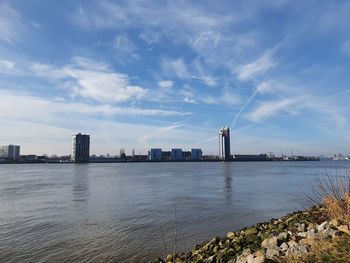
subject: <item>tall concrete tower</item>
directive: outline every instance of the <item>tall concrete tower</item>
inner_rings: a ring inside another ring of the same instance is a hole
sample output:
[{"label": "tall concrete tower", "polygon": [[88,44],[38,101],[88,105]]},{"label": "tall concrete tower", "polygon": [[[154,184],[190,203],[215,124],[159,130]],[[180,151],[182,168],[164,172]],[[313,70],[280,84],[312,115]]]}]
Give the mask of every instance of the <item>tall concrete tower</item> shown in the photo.
[{"label": "tall concrete tower", "polygon": [[230,161],[231,160],[230,145],[230,132],[229,127],[224,127],[226,126],[222,127],[219,133],[219,154],[220,158],[226,161]]},{"label": "tall concrete tower", "polygon": [[81,133],[72,136],[72,151],[71,160],[77,163],[88,162],[89,162],[90,144],[90,135],[80,134]]}]

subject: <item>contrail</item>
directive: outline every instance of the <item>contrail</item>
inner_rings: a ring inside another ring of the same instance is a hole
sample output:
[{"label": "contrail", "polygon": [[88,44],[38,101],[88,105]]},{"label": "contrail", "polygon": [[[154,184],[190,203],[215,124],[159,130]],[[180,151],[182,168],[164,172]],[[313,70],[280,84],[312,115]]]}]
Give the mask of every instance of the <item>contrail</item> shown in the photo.
[{"label": "contrail", "polygon": [[258,88],[255,89],[255,90],[244,105],[242,107],[240,110],[236,115],[233,120],[231,124],[231,130],[233,129],[236,123],[238,118],[239,118],[241,114],[245,109],[248,105],[254,98],[258,92]]}]

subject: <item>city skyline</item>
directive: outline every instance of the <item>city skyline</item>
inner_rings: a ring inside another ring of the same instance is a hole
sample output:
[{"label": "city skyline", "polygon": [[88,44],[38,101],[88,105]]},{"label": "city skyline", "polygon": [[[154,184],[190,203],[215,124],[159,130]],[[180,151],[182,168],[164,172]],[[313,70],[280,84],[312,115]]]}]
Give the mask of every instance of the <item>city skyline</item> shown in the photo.
[{"label": "city skyline", "polygon": [[273,152],[277,154],[328,155],[335,153],[350,154],[350,143],[348,105],[350,94],[348,69],[350,54],[350,3],[339,1],[312,1],[300,3],[293,1],[200,1],[165,1],[161,6],[155,1],[61,1],[48,4],[41,1],[0,1],[0,145],[14,144],[21,145],[21,154],[70,154],[71,134],[79,132],[91,134],[91,154],[117,154],[120,148],[125,148],[127,152],[146,153],[151,148],[201,148],[207,154],[218,154],[218,127],[230,126],[231,152],[246,154]]}]

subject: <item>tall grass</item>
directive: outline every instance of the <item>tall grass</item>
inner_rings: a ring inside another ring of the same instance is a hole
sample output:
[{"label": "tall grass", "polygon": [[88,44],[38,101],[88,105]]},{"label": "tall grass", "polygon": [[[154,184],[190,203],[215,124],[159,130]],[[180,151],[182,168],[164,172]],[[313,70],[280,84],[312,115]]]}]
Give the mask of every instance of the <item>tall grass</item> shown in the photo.
[{"label": "tall grass", "polygon": [[345,223],[350,223],[350,175],[349,170],[343,171],[337,170],[331,174],[326,171],[326,176],[323,178],[318,178],[315,184],[311,184],[311,192],[305,195],[311,203],[324,206],[326,216],[330,219],[337,219]]}]

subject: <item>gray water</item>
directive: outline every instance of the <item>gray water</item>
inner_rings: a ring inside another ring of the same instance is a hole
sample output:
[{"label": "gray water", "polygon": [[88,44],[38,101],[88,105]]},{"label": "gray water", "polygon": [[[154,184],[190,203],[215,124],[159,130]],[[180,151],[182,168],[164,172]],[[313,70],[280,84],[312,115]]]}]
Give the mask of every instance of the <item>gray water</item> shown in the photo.
[{"label": "gray water", "polygon": [[164,254],[162,228],[165,239],[168,253],[172,252],[175,228],[174,221],[176,207],[177,249],[181,251],[212,237],[225,235],[226,232],[261,221],[284,215],[289,212],[302,209],[305,204],[301,190],[327,171],[332,173],[334,169],[350,169],[350,162],[253,162],[249,163],[141,163],[119,164],[86,164],[82,165],[64,164],[0,165],[0,262],[70,262],[74,261],[95,262],[147,262]]}]

